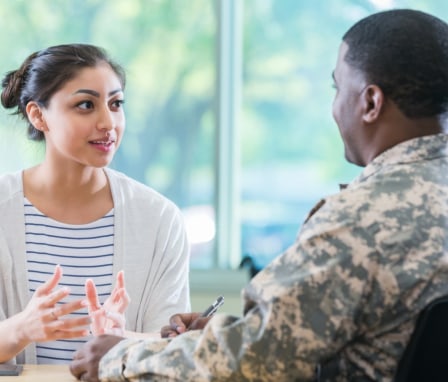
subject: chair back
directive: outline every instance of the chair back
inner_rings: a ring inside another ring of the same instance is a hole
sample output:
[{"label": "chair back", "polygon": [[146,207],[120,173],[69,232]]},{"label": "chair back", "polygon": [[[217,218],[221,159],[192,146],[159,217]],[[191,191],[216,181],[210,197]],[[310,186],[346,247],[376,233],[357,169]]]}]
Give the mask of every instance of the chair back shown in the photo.
[{"label": "chair back", "polygon": [[433,301],[420,313],[413,333],[398,366],[394,382],[431,382],[448,381],[448,296],[444,296]]}]

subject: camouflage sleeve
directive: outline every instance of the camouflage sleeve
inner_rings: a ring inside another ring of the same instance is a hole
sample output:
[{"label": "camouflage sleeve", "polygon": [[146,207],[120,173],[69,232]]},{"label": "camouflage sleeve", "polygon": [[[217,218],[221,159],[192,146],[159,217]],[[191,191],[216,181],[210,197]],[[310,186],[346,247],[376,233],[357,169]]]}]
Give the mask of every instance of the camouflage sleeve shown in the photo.
[{"label": "camouflage sleeve", "polygon": [[[125,378],[130,380],[163,381],[173,380],[198,382],[205,381],[309,381],[314,378],[316,365],[344,352],[356,371],[362,370],[363,379],[382,380],[376,377],[379,370],[388,381],[407,340],[401,329],[414,320],[417,312],[432,299],[447,293],[446,248],[446,185],[440,186],[441,178],[439,169],[428,174],[427,167],[413,163],[407,167],[401,166],[382,175],[372,165],[360,181],[326,201],[304,226],[295,244],[258,274],[244,290],[245,312],[241,319],[217,313],[202,331],[189,332],[169,340],[121,341],[103,359],[100,364],[102,380]],[[407,155],[415,155],[415,151],[406,146]],[[398,155],[401,164],[403,155]],[[416,172],[421,167],[422,174]]]},{"label": "camouflage sleeve", "polygon": [[247,310],[241,319],[217,313],[203,331],[189,332],[170,340],[131,342],[119,343],[101,362],[101,375],[104,380],[122,370],[120,365],[125,365],[123,375],[132,381],[143,377],[147,380],[189,380],[200,381],[227,380],[236,382],[249,380],[278,381],[287,378],[299,378],[304,381],[313,379],[317,361],[333,353],[353,335],[356,325],[352,317],[356,316],[365,294],[368,278],[369,261],[361,249],[354,260],[350,247],[368,248],[361,240],[354,241],[346,227],[350,222],[340,222],[331,226],[332,230],[313,235],[305,240],[299,241],[257,276],[246,289],[244,293]]}]

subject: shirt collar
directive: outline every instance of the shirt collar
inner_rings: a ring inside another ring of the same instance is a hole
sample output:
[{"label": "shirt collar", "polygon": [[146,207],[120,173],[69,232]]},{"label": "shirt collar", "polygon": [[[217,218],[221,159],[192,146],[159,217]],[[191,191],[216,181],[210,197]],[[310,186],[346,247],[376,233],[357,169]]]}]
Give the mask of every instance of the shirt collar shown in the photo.
[{"label": "shirt collar", "polygon": [[448,135],[444,133],[431,135],[411,139],[400,143],[383,152],[371,161],[364,169],[348,186],[362,182],[374,174],[388,166],[416,162],[421,160],[448,156]]}]

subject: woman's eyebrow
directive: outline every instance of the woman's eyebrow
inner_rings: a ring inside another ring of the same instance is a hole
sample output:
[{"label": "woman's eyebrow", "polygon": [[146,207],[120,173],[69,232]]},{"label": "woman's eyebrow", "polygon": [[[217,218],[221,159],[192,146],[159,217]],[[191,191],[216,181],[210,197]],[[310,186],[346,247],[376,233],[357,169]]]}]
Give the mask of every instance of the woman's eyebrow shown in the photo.
[{"label": "woman's eyebrow", "polygon": [[[83,93],[89,94],[96,97],[100,97],[100,93],[99,93],[96,91],[89,89],[79,89],[72,94],[76,94]],[[122,91],[121,87],[108,93],[109,96],[111,96],[117,93]]]}]

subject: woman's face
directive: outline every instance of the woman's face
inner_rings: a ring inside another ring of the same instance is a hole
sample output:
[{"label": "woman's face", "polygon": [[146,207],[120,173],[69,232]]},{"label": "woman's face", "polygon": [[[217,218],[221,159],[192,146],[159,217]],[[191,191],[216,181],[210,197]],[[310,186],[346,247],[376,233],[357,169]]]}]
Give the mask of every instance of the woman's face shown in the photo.
[{"label": "woman's face", "polygon": [[68,163],[73,162],[81,165],[99,168],[109,164],[120,144],[125,127],[125,117],[123,107],[123,89],[119,78],[108,64],[104,63],[97,66],[80,70],[76,76],[68,82],[51,97],[47,108],[41,108],[42,125],[40,129],[44,131],[46,144],[46,152],[47,158],[53,159],[60,163]]}]

